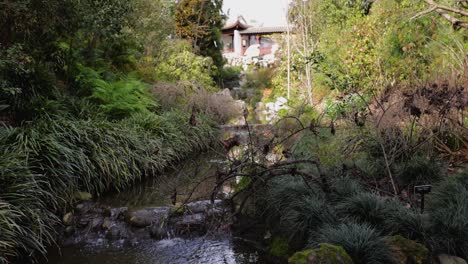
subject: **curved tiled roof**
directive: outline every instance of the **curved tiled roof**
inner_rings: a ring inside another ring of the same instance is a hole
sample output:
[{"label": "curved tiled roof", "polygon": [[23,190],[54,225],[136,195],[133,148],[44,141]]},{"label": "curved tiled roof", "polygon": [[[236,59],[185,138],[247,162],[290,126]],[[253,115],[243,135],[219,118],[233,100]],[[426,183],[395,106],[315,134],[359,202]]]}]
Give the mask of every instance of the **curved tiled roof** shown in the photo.
[{"label": "curved tiled roof", "polygon": [[241,29],[245,29],[249,28],[249,26],[240,22],[239,20],[236,21],[231,23],[224,26],[222,29],[222,30],[239,29],[237,28]]},{"label": "curved tiled roof", "polygon": [[259,34],[278,33],[282,33],[287,32],[287,27],[285,26],[278,26],[274,27],[254,27],[248,28],[244,30],[240,31],[240,34]]}]

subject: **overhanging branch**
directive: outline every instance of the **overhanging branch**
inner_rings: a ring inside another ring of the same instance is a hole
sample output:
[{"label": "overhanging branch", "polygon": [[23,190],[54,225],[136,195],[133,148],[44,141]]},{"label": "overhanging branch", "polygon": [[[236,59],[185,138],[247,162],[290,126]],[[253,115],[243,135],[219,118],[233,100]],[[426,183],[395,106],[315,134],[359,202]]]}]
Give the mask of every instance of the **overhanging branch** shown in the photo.
[{"label": "overhanging branch", "polygon": [[464,21],[449,14],[447,12],[455,13],[464,17],[468,17],[468,12],[455,8],[438,4],[432,0],[423,0],[431,6],[430,8],[421,12],[420,12],[411,18],[411,19],[415,19],[433,12],[436,12],[442,17],[451,23],[454,28],[454,29],[458,29],[463,28],[468,29],[468,22]]}]

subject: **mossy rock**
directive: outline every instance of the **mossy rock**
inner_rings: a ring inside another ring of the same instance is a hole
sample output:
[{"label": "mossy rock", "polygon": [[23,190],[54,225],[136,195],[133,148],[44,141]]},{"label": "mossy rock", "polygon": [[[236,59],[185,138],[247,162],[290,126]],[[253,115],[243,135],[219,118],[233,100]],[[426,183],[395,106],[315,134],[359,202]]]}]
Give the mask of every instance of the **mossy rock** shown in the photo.
[{"label": "mossy rock", "polygon": [[87,201],[92,199],[93,198],[92,194],[91,194],[87,192],[77,192],[74,194],[74,198],[80,201]]},{"label": "mossy rock", "polygon": [[397,236],[392,236],[387,238],[387,242],[393,250],[397,263],[402,264],[412,263],[421,264],[425,263],[429,252],[429,250],[423,245],[414,241],[407,239],[399,235],[395,235]]},{"label": "mossy rock", "polygon": [[287,240],[280,237],[274,237],[270,245],[270,254],[277,257],[287,257],[289,252],[289,245]]},{"label": "mossy rock", "polygon": [[183,215],[185,212],[185,206],[181,203],[179,202],[172,206],[171,205],[170,211],[170,215],[174,216]]},{"label": "mossy rock", "polygon": [[292,264],[352,264],[353,262],[351,258],[344,249],[343,247],[339,246],[332,245],[327,243],[321,243],[318,248],[312,249],[296,252],[293,256],[289,258],[289,263]]}]

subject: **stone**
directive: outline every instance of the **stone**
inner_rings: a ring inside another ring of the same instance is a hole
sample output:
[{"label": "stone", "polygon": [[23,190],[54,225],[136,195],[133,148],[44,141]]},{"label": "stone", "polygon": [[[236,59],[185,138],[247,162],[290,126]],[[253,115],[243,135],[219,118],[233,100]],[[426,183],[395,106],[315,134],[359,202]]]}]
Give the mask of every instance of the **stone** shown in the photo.
[{"label": "stone", "polygon": [[463,259],[459,257],[443,254],[439,255],[438,256],[438,257],[440,264],[467,264],[467,262]]},{"label": "stone", "polygon": [[148,208],[127,213],[127,220],[132,226],[141,228],[146,227],[152,224],[159,224],[165,222],[169,218],[171,209],[168,207],[157,207],[153,208]]},{"label": "stone", "polygon": [[99,230],[102,226],[104,222],[104,219],[100,217],[98,217],[91,220],[91,229],[95,231]]},{"label": "stone", "polygon": [[396,259],[398,263],[403,264],[421,264],[425,263],[428,256],[429,250],[423,245],[414,241],[405,238],[399,235],[389,237],[386,241],[392,250]]},{"label": "stone", "polygon": [[151,238],[159,240],[164,239],[168,237],[168,230],[158,225],[153,225],[149,227],[149,230]]},{"label": "stone", "polygon": [[320,243],[318,248],[305,250],[303,251],[297,252],[289,258],[288,263],[293,264],[352,264],[353,262],[351,258],[344,249],[343,247],[330,244],[326,243]]},{"label": "stone", "polygon": [[122,219],[128,211],[128,207],[121,207],[119,208],[107,208],[104,210],[104,214],[109,217],[113,219]]},{"label": "stone", "polygon": [[78,220],[77,225],[78,227],[83,228],[88,226],[91,221],[89,218],[82,218]]},{"label": "stone", "polygon": [[222,200],[215,200],[213,205],[210,200],[202,200],[204,201],[199,201],[190,203],[185,206],[185,211],[193,214],[202,213],[208,211],[208,209],[215,207],[220,207],[222,203]]},{"label": "stone", "polygon": [[178,234],[185,234],[195,232],[201,232],[205,230],[205,220],[206,218],[204,213],[200,213],[196,214],[189,214],[179,217],[174,220],[175,222],[174,226]]},{"label": "stone", "polygon": [[64,231],[64,235],[67,237],[69,237],[73,235],[75,231],[75,228],[72,226],[67,226]]},{"label": "stone", "polygon": [[117,240],[121,238],[121,230],[116,226],[112,226],[108,231],[106,234],[106,238],[112,240]]},{"label": "stone", "polygon": [[69,213],[66,213],[63,217],[63,221],[64,225],[70,226],[71,224],[72,226],[73,220],[73,215],[70,211]]},{"label": "stone", "polygon": [[74,195],[75,198],[81,201],[87,201],[92,199],[92,194],[91,194],[87,192],[76,192]]},{"label": "stone", "polygon": [[106,230],[108,230],[115,224],[110,220],[112,219],[106,218],[105,218],[102,224],[102,228]]}]

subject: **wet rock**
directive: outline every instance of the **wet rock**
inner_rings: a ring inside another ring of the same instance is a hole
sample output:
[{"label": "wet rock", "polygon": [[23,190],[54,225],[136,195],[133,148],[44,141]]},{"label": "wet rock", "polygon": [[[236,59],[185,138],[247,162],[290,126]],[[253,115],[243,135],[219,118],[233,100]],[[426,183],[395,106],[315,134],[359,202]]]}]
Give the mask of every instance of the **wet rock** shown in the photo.
[{"label": "wet rock", "polygon": [[68,226],[72,225],[73,221],[73,215],[70,211],[69,213],[66,213],[63,217],[63,221],[64,225]]},{"label": "wet rock", "polygon": [[74,234],[75,230],[76,229],[72,226],[67,226],[64,231],[64,235],[68,237],[72,236]]},{"label": "wet rock", "polygon": [[107,218],[105,218],[103,222],[101,227],[106,230],[109,230],[114,224],[111,219]]},{"label": "wet rock", "polygon": [[153,225],[149,227],[149,231],[151,238],[159,240],[164,239],[168,237],[168,230],[165,228],[158,225]]},{"label": "wet rock", "polygon": [[112,208],[110,211],[110,217],[113,219],[123,219],[123,218],[128,211],[128,208],[126,207],[122,207],[118,208]]},{"label": "wet rock", "polygon": [[110,240],[117,240],[127,238],[129,237],[128,231],[125,225],[126,224],[113,224],[106,233],[106,238]]},{"label": "wet rock", "polygon": [[209,209],[214,208],[221,207],[222,203],[222,200],[215,200],[213,205],[211,202],[212,201],[206,200],[203,201],[193,202],[188,204],[185,206],[185,210],[190,213],[196,214],[205,212]]},{"label": "wet rock", "polygon": [[425,246],[414,241],[405,238],[399,235],[387,238],[386,242],[391,248],[398,263],[403,264],[411,264],[413,263],[418,264],[422,264],[426,261],[429,251]]},{"label": "wet rock", "polygon": [[455,256],[445,255],[447,254],[442,254],[438,256],[438,257],[440,264],[467,264],[467,262],[463,259]]},{"label": "wet rock", "polygon": [[135,227],[146,227],[152,224],[160,224],[168,219],[170,215],[170,207],[157,207],[155,208],[149,208],[131,212],[127,213],[127,219],[130,224]]},{"label": "wet rock", "polygon": [[113,219],[123,219],[123,218],[128,211],[128,208],[126,207],[121,207],[119,208],[107,208],[104,210],[104,214],[109,217]]},{"label": "wet rock", "polygon": [[76,213],[81,214],[85,214],[91,209],[92,205],[89,203],[79,203],[81,204],[77,204],[75,208],[76,212]]},{"label": "wet rock", "polygon": [[121,238],[121,230],[116,226],[112,226],[108,231],[106,234],[106,238],[112,240],[116,240]]},{"label": "wet rock", "polygon": [[92,219],[91,224],[91,228],[94,232],[95,231],[99,230],[102,226],[104,222],[104,219],[100,217]]},{"label": "wet rock", "polygon": [[205,214],[201,213],[197,213],[199,214],[190,214],[179,217],[175,219],[174,220],[174,226],[176,230],[177,233],[182,234],[187,234],[193,232],[201,232],[205,230],[205,221],[206,219]]},{"label": "wet rock", "polygon": [[82,218],[78,220],[77,225],[80,228],[84,228],[88,226],[91,221],[90,219],[85,217],[86,218]]}]

